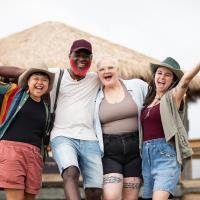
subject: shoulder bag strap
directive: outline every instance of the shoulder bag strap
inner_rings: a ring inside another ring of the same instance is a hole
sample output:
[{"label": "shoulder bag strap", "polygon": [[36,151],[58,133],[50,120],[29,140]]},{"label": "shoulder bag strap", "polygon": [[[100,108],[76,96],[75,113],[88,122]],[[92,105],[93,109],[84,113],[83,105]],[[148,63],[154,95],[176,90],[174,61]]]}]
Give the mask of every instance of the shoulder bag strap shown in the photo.
[{"label": "shoulder bag strap", "polygon": [[64,74],[64,69],[60,69],[59,77],[58,80],[57,84],[56,93],[55,100],[53,108],[53,111],[54,113],[57,107],[57,101],[60,88],[60,86],[63,74]]}]

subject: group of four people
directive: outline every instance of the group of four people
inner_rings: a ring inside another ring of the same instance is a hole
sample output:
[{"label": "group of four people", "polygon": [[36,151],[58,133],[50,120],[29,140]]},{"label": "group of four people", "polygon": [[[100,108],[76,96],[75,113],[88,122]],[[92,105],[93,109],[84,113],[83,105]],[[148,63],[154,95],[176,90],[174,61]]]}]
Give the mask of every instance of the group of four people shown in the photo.
[{"label": "group of four people", "polygon": [[[151,64],[152,79],[149,85],[140,79],[122,80],[119,76],[119,66],[115,59],[108,57],[102,58],[97,64],[97,74],[89,71],[92,60],[92,47],[90,42],[82,39],[73,42],[69,52],[70,68],[65,70],[61,81],[55,120],[51,135],[50,143],[53,155],[63,179],[65,196],[69,200],[80,200],[79,187],[79,176],[82,174],[86,200],[100,200],[103,195],[103,200],[137,200],[142,182],[144,187],[143,199],[166,200],[174,194],[181,171],[182,160],[191,156],[192,151],[189,145],[184,123],[185,111],[185,94],[191,80],[200,71],[200,63],[185,74],[180,70],[180,66],[173,58],[169,57],[159,64]],[[1,84],[0,89],[1,104],[0,125],[0,188],[5,189],[7,200],[33,200],[40,189],[42,170],[42,160],[40,152],[49,118],[48,106],[42,98],[44,94],[50,91],[52,106],[55,99],[57,83],[60,71],[58,67],[46,69],[44,65],[24,71],[18,68],[0,68],[0,74],[4,76],[20,75],[18,84]]]}]

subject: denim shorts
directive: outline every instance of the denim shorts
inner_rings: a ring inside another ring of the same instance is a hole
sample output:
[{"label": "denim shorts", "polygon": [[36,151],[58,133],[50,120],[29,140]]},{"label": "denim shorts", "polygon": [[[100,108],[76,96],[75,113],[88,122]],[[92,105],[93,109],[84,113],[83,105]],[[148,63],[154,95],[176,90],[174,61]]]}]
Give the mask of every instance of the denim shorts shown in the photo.
[{"label": "denim shorts", "polygon": [[141,159],[139,149],[139,137],[138,132],[134,133],[131,133],[115,135],[111,134],[103,134],[104,148],[104,156],[102,160],[103,164],[103,167],[104,175],[110,173],[119,173],[123,175],[123,177],[141,177]]},{"label": "denim shorts", "polygon": [[52,153],[55,160],[58,166],[59,170],[61,174],[67,168],[71,166],[76,166],[79,170],[83,178],[83,184],[84,188],[102,188],[103,182],[103,170],[101,157],[101,153],[98,141],[82,140],[76,139],[60,136],[54,138],[51,142]]},{"label": "denim shorts", "polygon": [[144,181],[144,185],[143,198],[151,198],[154,191],[164,191],[168,192],[173,195],[174,195],[176,188],[181,172],[181,167],[179,163],[177,162],[176,153],[175,147],[173,145],[166,143],[165,139],[161,137],[161,139],[150,140],[146,141],[143,144],[142,155],[142,172]]}]

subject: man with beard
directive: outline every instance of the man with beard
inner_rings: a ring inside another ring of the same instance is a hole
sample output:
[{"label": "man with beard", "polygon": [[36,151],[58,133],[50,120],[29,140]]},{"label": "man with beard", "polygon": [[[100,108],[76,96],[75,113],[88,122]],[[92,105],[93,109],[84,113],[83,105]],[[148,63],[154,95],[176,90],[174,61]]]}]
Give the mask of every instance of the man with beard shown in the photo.
[{"label": "man with beard", "polygon": [[[51,134],[51,145],[53,156],[58,165],[63,180],[66,199],[71,200],[80,200],[79,185],[80,172],[83,178],[83,184],[85,191],[86,200],[101,200],[103,178],[103,174],[101,158],[103,150],[102,136],[96,135],[93,125],[93,115],[96,95],[100,84],[95,72],[88,72],[91,65],[92,57],[92,45],[87,41],[82,39],[74,41],[71,47],[69,55],[70,65],[70,69],[64,69],[64,73],[61,81],[56,110],[54,125]],[[60,71],[60,68],[49,68],[50,71],[55,73],[55,79],[53,89],[51,93],[51,101],[53,105],[55,99],[57,83]],[[15,74],[18,74],[15,68]]]},{"label": "man with beard", "polygon": [[[91,65],[92,57],[92,45],[87,41],[82,39],[74,41],[71,47],[69,55],[70,65],[70,69],[65,69],[61,82],[56,111],[54,126],[51,132],[51,145],[53,156],[58,165],[64,184],[64,189],[67,200],[80,200],[79,187],[78,188],[80,172],[83,178],[83,185],[85,190],[86,200],[100,200],[101,198],[102,178],[103,176],[101,159],[102,149],[98,140],[98,137],[95,133],[93,126],[93,118],[95,98],[99,87],[99,82],[97,76],[94,72],[88,72]],[[56,73],[56,80],[58,79],[60,68],[51,68],[50,70]],[[56,83],[51,94],[51,100],[54,101],[55,97]]]}]

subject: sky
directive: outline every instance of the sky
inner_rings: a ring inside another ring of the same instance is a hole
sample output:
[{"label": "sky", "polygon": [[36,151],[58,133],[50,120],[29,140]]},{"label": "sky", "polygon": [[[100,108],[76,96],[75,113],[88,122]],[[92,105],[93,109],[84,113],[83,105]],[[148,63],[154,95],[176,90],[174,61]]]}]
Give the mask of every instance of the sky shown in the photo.
[{"label": "sky", "polygon": [[[186,71],[196,64],[200,61],[200,0],[109,0],[102,0],[100,1],[94,0],[19,0],[15,1],[11,0],[0,0],[0,10],[1,14],[0,23],[0,39],[14,33],[22,31],[31,27],[47,21],[56,21],[61,22],[110,41],[119,44],[157,59],[163,60],[168,56],[175,58],[180,64],[182,69]],[[198,103],[189,105],[189,111],[190,129],[189,134],[190,138],[200,138],[200,129],[198,125],[199,121],[198,118],[200,110],[200,100]]]}]

